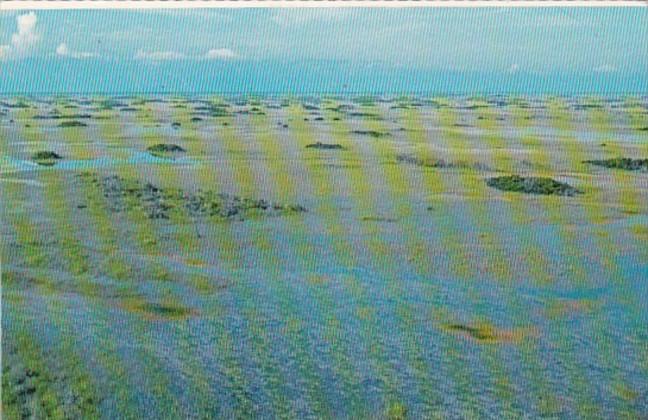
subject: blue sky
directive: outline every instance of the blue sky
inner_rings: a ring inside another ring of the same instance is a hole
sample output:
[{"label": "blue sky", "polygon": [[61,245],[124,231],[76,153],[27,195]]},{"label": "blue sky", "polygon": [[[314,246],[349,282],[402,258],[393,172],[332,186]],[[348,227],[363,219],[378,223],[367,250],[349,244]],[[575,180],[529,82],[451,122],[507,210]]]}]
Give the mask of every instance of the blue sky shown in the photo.
[{"label": "blue sky", "polygon": [[[52,72],[65,68],[84,75],[59,84],[101,83],[88,72],[107,66],[123,73],[123,79],[138,79],[137,72],[148,71],[161,76],[175,72],[214,71],[216,76],[234,73],[247,74],[258,83],[273,83],[281,72],[290,73],[290,66],[325,75],[346,71],[371,74],[413,79],[425,84],[425,78],[441,75],[447,79],[478,74],[501,80],[512,78],[558,79],[573,80],[587,78],[587,83],[621,83],[615,89],[643,90],[648,74],[648,8],[572,8],[384,9],[319,8],[315,9],[211,9],[128,11],[124,10],[0,12],[0,65],[7,77],[0,84],[0,91],[18,90],[37,73]],[[58,86],[41,81],[42,86],[54,91]],[[264,67],[273,70],[264,75]]]}]

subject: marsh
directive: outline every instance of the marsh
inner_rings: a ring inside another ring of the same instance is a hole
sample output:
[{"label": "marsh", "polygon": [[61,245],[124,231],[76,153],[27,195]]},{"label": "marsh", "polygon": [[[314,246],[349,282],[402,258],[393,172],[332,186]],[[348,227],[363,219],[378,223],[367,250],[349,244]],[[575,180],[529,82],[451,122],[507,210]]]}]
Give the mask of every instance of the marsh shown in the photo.
[{"label": "marsh", "polygon": [[[3,411],[20,416],[117,417],[329,417],[412,416],[557,416],[633,414],[648,412],[646,311],[648,270],[648,174],[644,171],[619,171],[589,164],[622,156],[648,157],[646,98],[600,98],[598,108],[583,107],[581,98],[518,97],[514,100],[464,97],[443,98],[443,108],[424,97],[319,97],[323,121],[305,120],[314,106],[297,98],[255,97],[253,106],[239,98],[174,97],[102,98],[72,96],[53,100],[3,99],[0,105],[2,251]],[[489,178],[508,184],[531,179],[558,179],[551,187],[580,193],[554,195],[510,193],[488,186]],[[53,113],[92,114],[83,124],[58,125],[58,119],[35,118]],[[53,165],[34,165],[42,157]]]}]

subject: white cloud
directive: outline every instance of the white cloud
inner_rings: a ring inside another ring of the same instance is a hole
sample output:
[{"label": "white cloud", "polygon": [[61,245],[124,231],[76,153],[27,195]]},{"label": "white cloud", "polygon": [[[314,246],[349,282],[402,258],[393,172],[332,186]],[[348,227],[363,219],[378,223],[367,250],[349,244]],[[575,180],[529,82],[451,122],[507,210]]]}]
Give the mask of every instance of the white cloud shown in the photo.
[{"label": "white cloud", "polygon": [[215,60],[222,59],[231,59],[237,56],[232,50],[225,48],[218,49],[210,49],[204,56],[205,59]]},{"label": "white cloud", "polygon": [[25,51],[38,42],[39,38],[40,38],[35,29],[37,18],[34,12],[31,12],[27,14],[17,16],[16,21],[17,19],[18,32],[12,35],[12,38],[11,42],[13,47],[20,53]]},{"label": "white cloud", "polygon": [[604,64],[595,68],[594,69],[595,72],[602,73],[609,73],[614,72],[618,69],[616,67],[608,64]]},{"label": "white cloud", "polygon": [[159,61],[166,60],[178,60],[188,58],[183,54],[178,52],[172,51],[161,51],[147,52],[139,50],[135,56],[136,59],[143,60]]},{"label": "white cloud", "polygon": [[40,39],[40,37],[36,30],[37,16],[33,11],[29,13],[16,16],[17,27],[18,31],[12,35],[10,44],[0,45],[0,59],[6,59],[12,57],[19,57],[25,55]]},{"label": "white cloud", "polygon": [[0,60],[2,60],[6,58],[8,58],[10,51],[10,46],[8,45],[0,45]]},{"label": "white cloud", "polygon": [[203,59],[210,60],[224,60],[236,58],[237,54],[230,49],[224,48],[217,49],[210,49],[205,54],[199,55],[188,55],[174,51],[159,51],[147,52],[139,49],[134,58],[140,60],[158,61],[181,60],[199,60]]},{"label": "white cloud", "polygon": [[56,53],[58,56],[67,57],[78,59],[98,57],[98,53],[89,52],[85,52],[73,51],[69,49],[65,43],[61,43],[56,49]]},{"label": "white cloud", "polygon": [[516,63],[515,63],[511,65],[508,70],[508,73],[512,73],[510,74],[517,73],[519,70],[519,65]]}]

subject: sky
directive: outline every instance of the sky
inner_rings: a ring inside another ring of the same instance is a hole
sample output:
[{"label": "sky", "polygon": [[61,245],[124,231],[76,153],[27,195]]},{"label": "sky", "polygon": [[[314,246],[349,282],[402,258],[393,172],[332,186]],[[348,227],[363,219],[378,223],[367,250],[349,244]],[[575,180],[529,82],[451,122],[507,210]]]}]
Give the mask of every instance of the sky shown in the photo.
[{"label": "sky", "polygon": [[273,92],[344,91],[489,91],[573,91],[648,92],[648,8],[421,8],[413,9],[381,8],[251,9],[117,10],[0,11],[0,93],[38,92],[181,91]]}]

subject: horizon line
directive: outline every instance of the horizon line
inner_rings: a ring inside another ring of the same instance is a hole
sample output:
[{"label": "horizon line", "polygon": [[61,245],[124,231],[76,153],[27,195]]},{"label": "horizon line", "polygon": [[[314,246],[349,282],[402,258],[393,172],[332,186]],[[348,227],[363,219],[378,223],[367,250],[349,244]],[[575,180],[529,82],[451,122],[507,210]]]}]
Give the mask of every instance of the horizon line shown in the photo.
[{"label": "horizon line", "polygon": [[648,7],[648,0],[619,0],[615,1],[607,0],[418,0],[414,1],[398,0],[241,0],[89,0],[0,0],[0,11],[29,10],[72,10],[76,9],[91,10],[111,10],[198,9],[291,8],[441,8],[500,8],[505,7],[526,8],[540,8],[559,7],[563,8],[578,7]]}]

